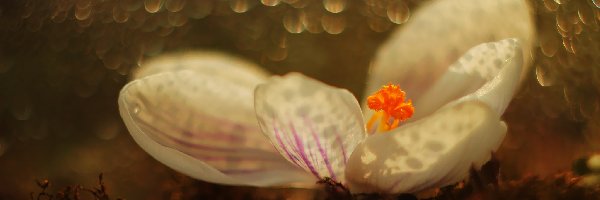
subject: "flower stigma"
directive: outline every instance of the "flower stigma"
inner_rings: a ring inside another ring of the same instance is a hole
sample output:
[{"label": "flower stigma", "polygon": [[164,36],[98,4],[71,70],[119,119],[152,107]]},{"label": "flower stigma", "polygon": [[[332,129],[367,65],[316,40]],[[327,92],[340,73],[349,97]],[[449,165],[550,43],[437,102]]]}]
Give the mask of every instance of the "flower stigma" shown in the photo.
[{"label": "flower stigma", "polygon": [[[410,99],[405,102],[405,92],[397,85],[389,83],[367,98],[367,103],[369,108],[376,111],[367,123],[367,129],[369,133],[382,132],[388,131],[398,127],[400,123],[412,117],[414,112],[414,108]],[[380,120],[379,126],[374,127],[376,120]]]}]

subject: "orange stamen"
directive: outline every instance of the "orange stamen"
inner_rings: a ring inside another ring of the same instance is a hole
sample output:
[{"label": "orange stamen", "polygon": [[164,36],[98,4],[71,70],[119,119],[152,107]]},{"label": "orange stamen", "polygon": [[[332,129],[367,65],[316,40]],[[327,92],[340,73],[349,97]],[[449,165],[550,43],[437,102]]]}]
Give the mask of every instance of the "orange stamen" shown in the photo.
[{"label": "orange stamen", "polygon": [[405,92],[401,90],[398,85],[389,84],[382,86],[382,88],[367,98],[368,107],[376,112],[368,122],[367,125],[368,130],[371,130],[375,122],[380,118],[381,122],[379,123],[378,132],[388,131],[397,127],[398,127],[399,123],[408,119],[413,116],[414,110],[411,99],[405,102]]}]

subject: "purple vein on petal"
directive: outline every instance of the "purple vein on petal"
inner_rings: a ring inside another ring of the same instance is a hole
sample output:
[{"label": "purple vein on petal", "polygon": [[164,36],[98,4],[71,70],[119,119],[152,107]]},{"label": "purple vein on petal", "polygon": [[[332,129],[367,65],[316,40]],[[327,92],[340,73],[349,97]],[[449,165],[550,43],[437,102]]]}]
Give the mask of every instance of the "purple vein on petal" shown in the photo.
[{"label": "purple vein on petal", "polygon": [[[302,168],[305,168],[306,165],[302,165],[305,164],[298,158],[299,154],[299,150],[292,140],[293,140],[291,135],[290,137],[290,134],[285,134],[284,133],[283,138],[280,133],[280,139],[282,140],[282,144],[288,144],[285,146],[291,149],[291,151],[288,151],[297,164]],[[284,132],[286,131],[283,129],[277,129],[281,132],[279,133]],[[275,127],[278,125],[277,124],[275,121],[273,126]],[[281,124],[279,125],[282,127],[285,125]]]},{"label": "purple vein on petal", "polygon": [[229,142],[234,142],[241,143],[245,141],[245,138],[229,134],[222,132],[206,132],[202,133],[189,131],[182,130],[182,135],[186,137],[191,138],[198,136],[202,137],[203,139],[210,140],[215,140]]},{"label": "purple vein on petal", "polygon": [[[222,140],[232,142],[241,142],[246,140],[249,138],[246,138],[235,135],[229,133],[221,132],[217,132],[215,133],[204,133],[203,137],[212,137],[210,138],[215,139]],[[223,125],[223,127],[237,127],[233,129],[235,130],[236,129],[240,131],[244,131],[245,132],[251,130],[251,128],[241,124],[237,124],[232,122],[229,122],[218,119],[212,119],[216,124]],[[189,136],[194,135],[194,132],[191,132],[183,128],[176,126],[170,126],[170,127],[175,129],[185,136]],[[165,121],[165,123],[169,123],[170,120],[161,115],[154,115],[158,119],[162,121]],[[135,121],[139,121],[144,122],[146,121],[140,120],[139,119]],[[151,112],[150,110],[147,112]],[[194,115],[197,116],[199,115]]]},{"label": "purple vein on petal", "polygon": [[311,150],[314,148],[312,148],[313,142],[307,142],[306,145],[305,149],[310,149],[306,152],[308,153],[308,158],[311,163],[314,164],[314,168],[316,169],[320,169],[321,168],[320,166],[322,162],[317,161],[318,158],[317,157],[315,154],[315,151]]},{"label": "purple vein on petal", "polygon": [[308,160],[304,147],[303,143],[295,129],[292,123],[291,122],[289,123],[290,129],[291,133],[292,132],[295,142],[298,152],[296,153],[299,153],[303,161],[307,166],[313,175],[317,177],[318,179],[322,179],[321,178],[318,173],[315,169],[311,162]]},{"label": "purple vein on petal", "polygon": [[[207,124],[218,124],[223,127],[232,127],[236,126],[241,128],[245,130],[254,130],[258,128],[252,125],[242,124],[234,122],[226,118],[218,118],[214,116],[211,116],[207,114],[194,113],[194,121],[201,121]],[[169,109],[159,109],[160,105],[148,101],[146,96],[141,93],[137,93],[136,95],[141,102],[142,100],[142,105],[147,105],[147,107],[151,107],[154,109],[145,109],[144,112],[147,112],[158,119],[167,122],[171,122],[173,118],[172,118],[167,115],[173,111]]]},{"label": "purple vein on petal", "polygon": [[273,127],[276,139],[279,144],[279,145],[283,150],[286,156],[296,165],[301,167],[299,163],[296,161],[297,159],[291,155],[287,148],[287,145],[284,144],[281,138],[281,136],[280,132],[275,125]]},{"label": "purple vein on petal", "polygon": [[[198,144],[193,144],[164,134],[166,138],[178,144],[180,144],[189,148],[185,149],[175,149],[193,157],[209,163],[221,161],[234,162],[259,162],[263,163],[270,162],[274,164],[280,163],[280,161],[274,157],[265,157],[259,156],[267,152],[258,151],[249,149],[232,149],[217,147],[206,146]],[[235,157],[231,155],[224,157],[215,156],[211,156],[205,155],[199,152],[207,153],[210,154],[210,151],[224,152],[231,153],[251,153],[248,155],[237,155],[243,157]],[[154,127],[150,126],[145,123],[139,123],[149,129],[152,129],[152,132],[159,133],[161,132]],[[170,147],[169,145],[166,145],[159,141],[156,141],[163,145]],[[252,154],[259,155],[257,156],[252,156]],[[284,169],[288,167],[286,167],[279,167]]]},{"label": "purple vein on petal", "polygon": [[[176,144],[198,151],[206,151],[229,152],[249,152],[264,153],[264,151],[260,150],[247,149],[239,148],[232,148],[222,147],[208,146],[200,144],[195,143],[191,143],[187,141],[179,139],[164,133],[156,128],[143,121],[137,121],[139,125],[143,126],[144,128],[149,129],[154,133],[156,133],[152,135],[160,134],[163,138],[173,142]],[[171,147],[169,144],[161,140],[153,139],[157,142],[164,146]],[[192,152],[187,152],[190,153]]]},{"label": "purple vein on petal", "polygon": [[265,169],[229,169],[227,170],[221,170],[222,173],[227,174],[247,174],[254,173],[258,172],[265,171]]},{"label": "purple vein on petal", "polygon": [[336,178],[335,173],[334,173],[330,162],[327,153],[323,147],[320,141],[320,138],[318,137],[314,127],[314,124],[312,123],[305,117],[304,120],[305,123],[309,128],[311,132],[311,134],[315,140],[317,146],[321,155],[328,170],[332,179],[335,180],[336,180]]},{"label": "purple vein on petal", "polygon": [[[224,132],[206,132],[202,133],[198,132],[192,132],[184,129],[184,128],[173,126],[170,127],[178,131],[183,135],[181,136],[190,137],[200,136],[203,138],[208,139],[219,140],[227,142],[241,142],[239,143],[246,141],[247,138],[242,137],[228,133]],[[135,120],[144,123],[148,126],[152,126],[146,122],[142,120]]]},{"label": "purple vein on petal", "polygon": [[[285,134],[283,138],[284,141],[283,142],[288,144],[290,149],[292,153],[291,154],[293,157],[298,163],[300,167],[304,168],[308,168],[308,166],[303,162],[302,162],[300,158],[297,158],[301,155],[297,152],[300,152],[298,148],[295,144],[291,135],[289,134]],[[284,131],[282,128],[281,131]]]},{"label": "purple vein on petal", "polygon": [[[172,136],[167,134],[165,134],[161,131],[145,122],[140,120],[138,123],[148,129],[151,129],[153,133],[158,133],[167,139],[172,141],[178,144],[185,146],[185,147],[194,148],[206,150],[221,151],[231,152],[234,151],[238,151],[238,149],[236,149],[220,147],[207,146],[199,144],[191,143]],[[160,140],[154,140],[164,145]],[[160,135],[156,135],[154,136],[158,136]]]},{"label": "purple vein on petal", "polygon": [[254,162],[258,161],[263,162],[279,162],[279,160],[274,158],[254,157],[242,156],[244,157],[238,157],[210,156],[197,154],[193,154],[192,157],[199,159],[203,161],[217,161],[238,162],[245,162],[243,161],[250,162]]},{"label": "purple vein on petal", "polygon": [[347,157],[345,147],[342,140],[341,141],[341,136],[340,136],[338,131],[336,129],[335,134],[336,138],[335,138],[337,143],[338,143],[341,149],[343,157],[343,160],[344,166],[347,162]]}]

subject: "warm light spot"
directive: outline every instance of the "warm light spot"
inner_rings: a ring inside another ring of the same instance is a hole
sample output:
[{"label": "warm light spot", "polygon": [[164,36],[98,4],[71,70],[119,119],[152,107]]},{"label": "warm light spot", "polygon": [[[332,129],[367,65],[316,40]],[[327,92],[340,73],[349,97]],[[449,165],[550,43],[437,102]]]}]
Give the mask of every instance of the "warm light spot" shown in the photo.
[{"label": "warm light spot", "polygon": [[367,123],[367,128],[370,133],[377,119],[381,120],[376,132],[388,131],[398,127],[399,123],[408,119],[413,116],[414,110],[411,99],[405,102],[405,92],[401,90],[398,85],[389,84],[382,86],[382,88],[367,98],[368,107],[376,112]]},{"label": "warm light spot", "polygon": [[361,158],[361,160],[362,164],[367,165],[371,163],[377,159],[377,156],[372,152],[371,152],[369,148],[365,148],[363,153],[360,158]]}]

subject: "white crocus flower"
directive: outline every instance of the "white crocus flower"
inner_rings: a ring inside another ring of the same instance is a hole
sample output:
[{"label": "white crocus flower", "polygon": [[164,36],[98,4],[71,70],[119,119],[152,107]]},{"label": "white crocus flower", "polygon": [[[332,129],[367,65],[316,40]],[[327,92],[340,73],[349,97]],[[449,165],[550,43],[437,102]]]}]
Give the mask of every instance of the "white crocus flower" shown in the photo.
[{"label": "white crocus flower", "polygon": [[[380,50],[369,79],[368,92],[372,91],[383,83],[399,83],[407,92],[408,97],[415,100],[415,118],[401,123],[398,128],[388,126],[385,133],[368,135],[363,118],[372,114],[364,108],[364,115],[355,97],[346,90],[332,87],[297,73],[269,78],[256,67],[238,59],[215,53],[187,53],[163,56],[147,63],[131,82],[124,87],[119,98],[121,116],[134,139],[144,150],[167,166],[198,179],[221,184],[268,186],[296,184],[313,184],[316,180],[328,177],[349,187],[353,193],[370,192],[396,193],[413,192],[454,183],[465,178],[469,168],[481,166],[500,145],[507,128],[500,118],[518,85],[524,64],[529,62],[521,50],[528,51],[531,28],[511,20],[528,11],[523,2],[518,0],[494,1],[464,0],[439,0],[426,6]],[[454,32],[470,30],[458,24],[475,17],[492,21],[475,29],[472,37]],[[467,52],[459,59],[451,57],[460,52]],[[464,36],[464,43],[451,43],[447,41],[461,40]],[[444,41],[445,34],[457,36]],[[523,41],[501,38],[516,37]],[[453,16],[447,17],[441,14],[450,12]],[[440,27],[434,30],[423,26]],[[421,44],[432,49],[422,49]],[[453,65],[447,59],[455,60]]]},{"label": "white crocus flower", "polygon": [[[374,134],[367,138],[367,130],[375,130],[375,125],[365,125],[358,102],[350,92],[329,86],[294,72],[282,77],[274,77],[265,83],[258,86],[255,92],[255,109],[262,130],[281,154],[288,160],[318,178],[330,177],[349,186],[352,192],[383,192],[387,193],[414,192],[436,186],[442,186],[458,182],[466,177],[471,166],[479,169],[490,157],[492,152],[498,148],[504,137],[506,126],[499,118],[508,104],[518,84],[523,62],[521,48],[516,39],[508,39],[495,42],[481,44],[468,51],[465,55],[449,68],[448,72],[438,81],[443,82],[449,79],[461,79],[477,77],[488,81],[476,91],[450,102],[433,112],[417,120],[406,122],[396,129],[385,128],[379,131],[385,134]],[[482,65],[478,62],[484,60]]]}]

